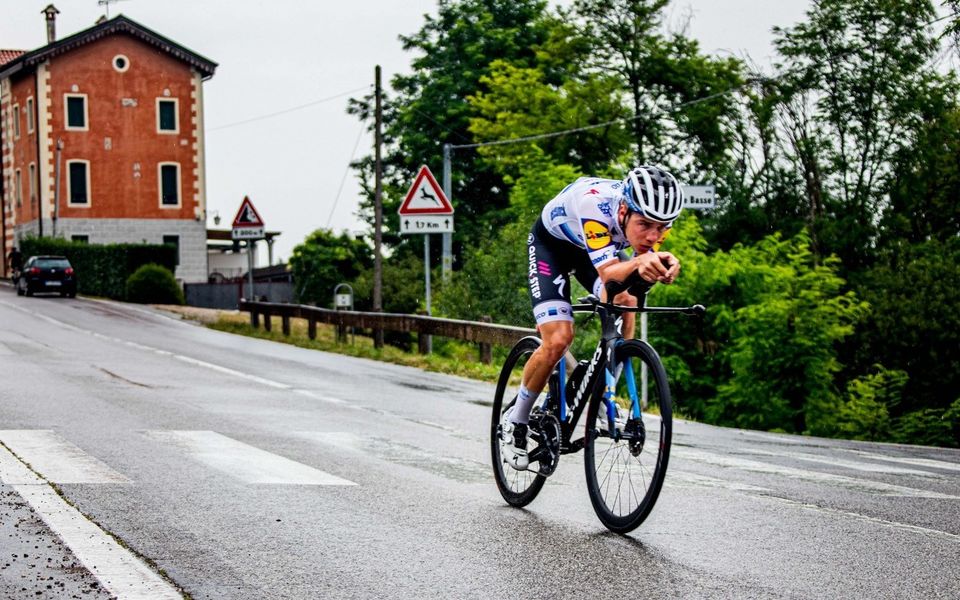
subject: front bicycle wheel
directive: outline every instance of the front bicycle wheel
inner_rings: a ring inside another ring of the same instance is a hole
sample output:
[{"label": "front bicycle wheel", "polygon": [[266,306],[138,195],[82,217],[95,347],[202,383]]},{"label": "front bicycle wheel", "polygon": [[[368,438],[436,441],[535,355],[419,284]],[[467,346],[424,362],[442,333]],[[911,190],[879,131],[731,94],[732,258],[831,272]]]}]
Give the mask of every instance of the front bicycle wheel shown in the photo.
[{"label": "front bicycle wheel", "polygon": [[493,403],[491,429],[491,453],[496,483],[504,499],[512,506],[521,507],[530,503],[542,489],[547,476],[540,475],[533,462],[530,469],[522,471],[514,470],[501,454],[501,439],[502,423],[508,410],[513,407],[520,385],[522,372],[530,356],[541,344],[541,340],[535,337],[524,337],[513,347],[502,368]]},{"label": "front bicycle wheel", "polygon": [[[657,354],[647,343],[629,339],[616,348],[616,358],[622,369],[612,400],[619,406],[614,426],[610,427],[606,401],[603,394],[604,385],[598,385],[587,412],[585,440],[585,465],[587,488],[595,511],[602,523],[610,530],[619,533],[626,533],[636,528],[647,518],[659,495],[667,469],[672,433],[672,404],[666,373]],[[642,414],[639,409],[642,390],[641,367],[647,365],[648,412]]]}]

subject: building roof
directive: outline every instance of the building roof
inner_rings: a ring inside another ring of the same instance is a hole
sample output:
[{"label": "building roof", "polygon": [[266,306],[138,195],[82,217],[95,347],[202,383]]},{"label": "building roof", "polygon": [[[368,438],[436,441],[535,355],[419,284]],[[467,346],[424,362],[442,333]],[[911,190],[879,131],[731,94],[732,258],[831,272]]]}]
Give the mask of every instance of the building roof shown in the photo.
[{"label": "building roof", "polygon": [[76,48],[114,34],[126,34],[161,50],[196,69],[205,78],[212,77],[218,64],[184,47],[122,15],[112,18],[90,28],[32,51],[22,53],[4,62],[0,53],[0,78],[4,78],[26,69],[30,69],[51,58],[68,52]]},{"label": "building roof", "polygon": [[22,50],[0,49],[0,66],[1,66],[17,58],[26,52]]}]

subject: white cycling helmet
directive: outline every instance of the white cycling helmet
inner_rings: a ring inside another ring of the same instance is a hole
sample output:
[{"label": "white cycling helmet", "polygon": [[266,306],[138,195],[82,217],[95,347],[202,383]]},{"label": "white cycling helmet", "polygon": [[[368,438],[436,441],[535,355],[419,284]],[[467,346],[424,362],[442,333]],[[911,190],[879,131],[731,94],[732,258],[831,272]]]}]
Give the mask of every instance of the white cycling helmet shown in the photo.
[{"label": "white cycling helmet", "polygon": [[682,190],[677,181],[669,172],[657,166],[648,166],[644,165],[633,169],[628,172],[624,182],[624,200],[631,211],[637,212],[646,218],[663,223],[672,223],[679,215],[683,207],[684,202]]}]

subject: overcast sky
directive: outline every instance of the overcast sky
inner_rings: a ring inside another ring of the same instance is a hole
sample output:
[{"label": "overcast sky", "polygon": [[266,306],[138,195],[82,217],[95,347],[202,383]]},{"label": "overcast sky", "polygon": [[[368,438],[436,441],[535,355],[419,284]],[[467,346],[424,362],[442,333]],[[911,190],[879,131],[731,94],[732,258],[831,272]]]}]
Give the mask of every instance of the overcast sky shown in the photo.
[{"label": "overcast sky", "polygon": [[[421,26],[423,13],[435,13],[436,0],[351,0],[347,2],[288,0],[121,0],[108,5],[110,17],[120,13],[219,64],[215,76],[204,85],[205,100],[208,215],[220,214],[222,227],[228,227],[244,195],[249,195],[269,229],[283,232],[275,247],[275,257],[287,259],[293,247],[319,226],[358,232],[366,227],[355,217],[359,185],[347,168],[359,139],[356,157],[370,151],[373,141],[358,121],[345,113],[347,97],[360,96],[373,81],[375,64],[382,65],[385,86],[394,74],[408,71],[411,55],[402,51],[398,35],[415,33]],[[690,35],[700,40],[703,52],[743,57],[748,54],[761,66],[770,65],[772,26],[791,26],[802,19],[810,0],[675,0],[670,8],[671,21],[678,24],[686,14],[690,16]],[[1,0],[0,48],[31,50],[46,44],[45,23],[41,10],[52,0]],[[58,9],[57,34],[60,39],[92,26],[106,8],[97,0],[54,0]],[[439,177],[441,164],[429,165]]]}]

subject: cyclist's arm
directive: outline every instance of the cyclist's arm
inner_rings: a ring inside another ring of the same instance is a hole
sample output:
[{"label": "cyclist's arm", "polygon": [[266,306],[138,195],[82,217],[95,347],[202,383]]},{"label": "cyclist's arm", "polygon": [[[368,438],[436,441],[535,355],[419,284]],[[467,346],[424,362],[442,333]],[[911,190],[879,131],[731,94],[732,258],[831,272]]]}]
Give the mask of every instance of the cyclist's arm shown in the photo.
[{"label": "cyclist's arm", "polygon": [[598,266],[597,270],[602,282],[605,284],[610,281],[626,282],[634,272],[645,281],[651,284],[659,282],[664,283],[672,283],[678,274],[680,266],[679,262],[675,256],[668,252],[648,252],[633,257],[626,261],[614,260]]}]

